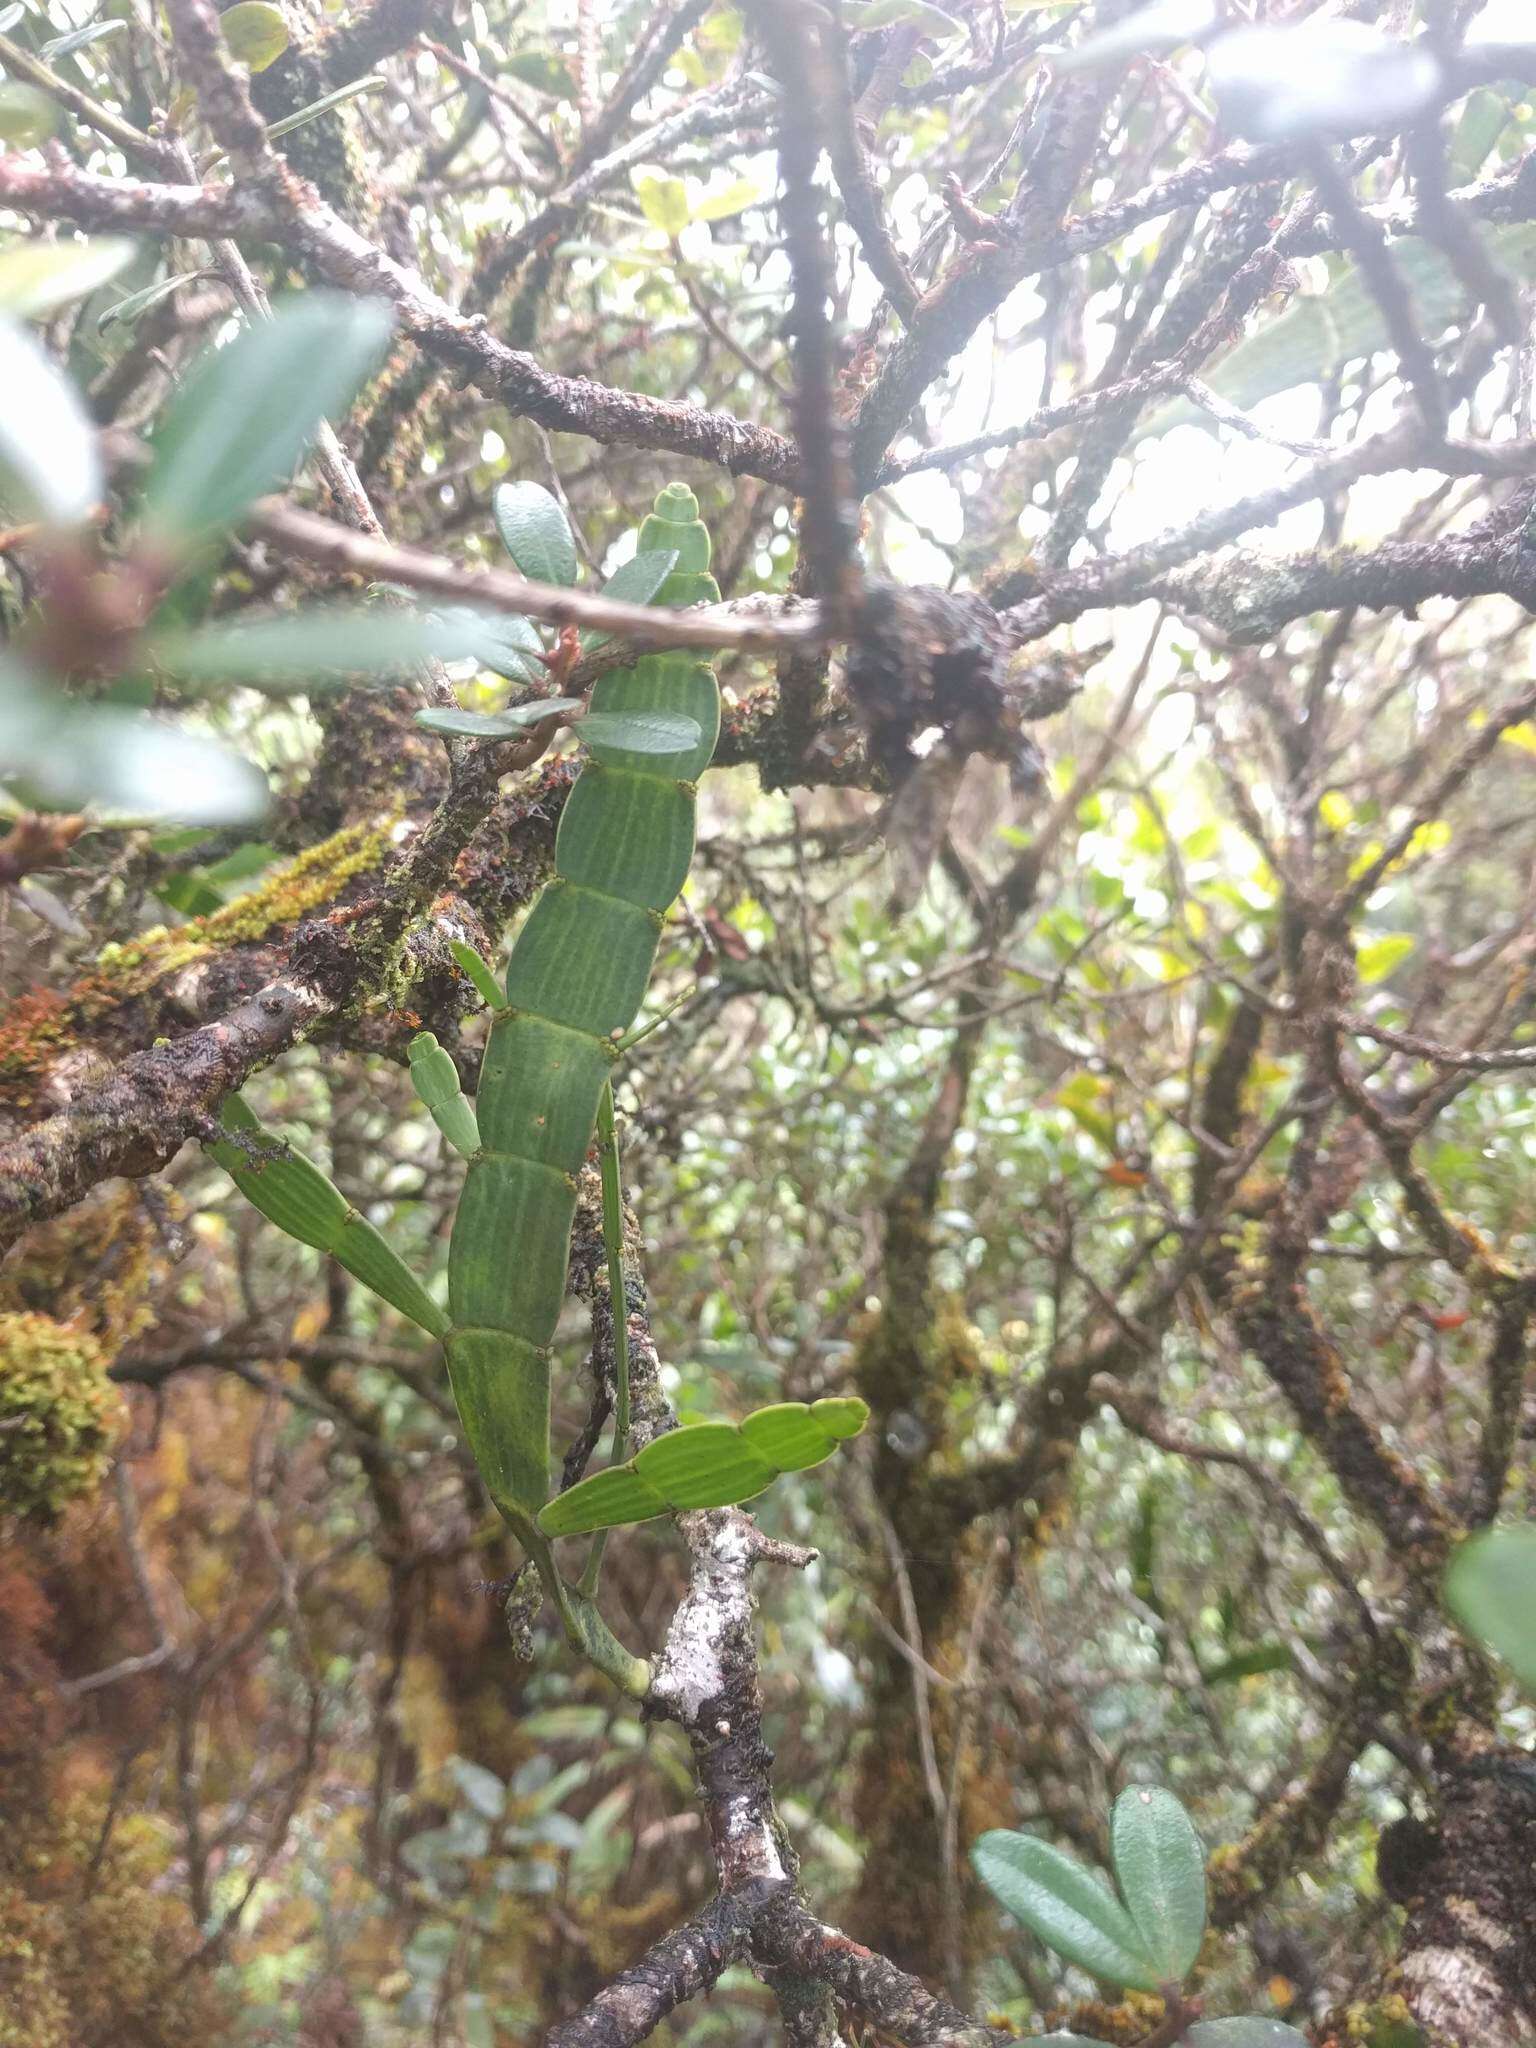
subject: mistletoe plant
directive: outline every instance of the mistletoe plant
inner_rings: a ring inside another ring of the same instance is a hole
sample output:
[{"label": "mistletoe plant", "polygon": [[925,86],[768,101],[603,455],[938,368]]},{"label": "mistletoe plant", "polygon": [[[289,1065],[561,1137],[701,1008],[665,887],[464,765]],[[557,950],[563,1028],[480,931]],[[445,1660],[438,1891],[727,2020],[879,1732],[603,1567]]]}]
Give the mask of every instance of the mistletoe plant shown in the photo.
[{"label": "mistletoe plant", "polygon": [[[546,696],[494,713],[435,709],[418,715],[428,729],[489,740],[523,739],[541,748],[555,724],[570,719],[589,754],[560,819],[553,878],[520,931],[502,983],[468,946],[454,953],[493,1014],[474,1106],[462,1095],[453,1061],[429,1032],[417,1037],[410,1056],[419,1095],[444,1135],[470,1162],[450,1239],[446,1313],[316,1167],[288,1148],[252,1147],[256,1121],[237,1097],[225,1110],[226,1137],[211,1148],[254,1204],[290,1235],[331,1254],[365,1284],[442,1341],[465,1434],[493,1502],[537,1564],[572,1640],[625,1688],[642,1692],[650,1674],[611,1637],[583,1588],[568,1585],[553,1561],[551,1538],[603,1530],[670,1511],[734,1505],[756,1496],[780,1473],[815,1466],[862,1427],[868,1411],[856,1398],[773,1404],[737,1423],[704,1423],[658,1436],[630,1459],[620,1186],[611,1081],[634,1033],[667,913],[685,882],[694,849],[696,784],[716,745],[721,705],[714,670],[690,652],[653,653],[598,678],[588,700]],[[551,1347],[563,1299],[577,1184],[597,1129],[616,1352],[615,1461],[549,1500]],[[608,584],[610,594],[680,606],[719,599],[693,493],[672,484],[641,527],[638,551]],[[496,522],[520,571],[544,581],[574,582],[577,552],[559,504],[538,485],[519,483],[497,492]],[[530,626],[511,674],[570,673],[577,647],[571,636],[549,655]]]}]

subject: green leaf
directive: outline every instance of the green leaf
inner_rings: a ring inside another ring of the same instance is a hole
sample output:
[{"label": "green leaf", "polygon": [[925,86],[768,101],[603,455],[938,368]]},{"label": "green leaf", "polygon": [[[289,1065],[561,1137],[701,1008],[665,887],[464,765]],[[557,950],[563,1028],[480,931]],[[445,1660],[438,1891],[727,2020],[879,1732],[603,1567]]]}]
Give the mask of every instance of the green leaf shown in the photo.
[{"label": "green leaf", "polygon": [[507,613],[479,612],[467,607],[445,608],[439,615],[445,620],[462,620],[466,651],[483,667],[511,681],[532,685],[545,683],[548,674],[542,659],[544,644],[532,622],[521,616]]},{"label": "green leaf", "polygon": [[577,581],[578,566],[575,542],[563,508],[550,492],[535,482],[525,480],[497,485],[492,498],[492,512],[500,537],[520,573],[531,580],[568,587]]},{"label": "green leaf", "polygon": [[143,496],[144,528],[162,543],[183,550],[236,521],[256,497],[285,484],[323,419],[346,408],[384,355],[393,322],[383,303],[312,291],[280,302],[272,319],[246,329],[227,346],[206,351],[172,401],[154,437],[152,461]]},{"label": "green leaf", "polygon": [[692,219],[709,222],[736,216],[753,206],[762,203],[767,195],[763,186],[755,180],[743,178],[735,180],[718,190],[694,201],[692,205]]},{"label": "green leaf", "polygon": [[1107,1983],[1145,1990],[1158,1990],[1160,1981],[1155,1964],[1147,1954],[1135,1922],[1087,1867],[1041,1840],[1015,1831],[998,1829],[982,1835],[971,1853],[978,1874],[1008,1912],[1064,1957]]},{"label": "green leaf", "polygon": [[281,119],[270,124],[268,130],[269,138],[277,139],[358,97],[387,89],[389,81],[379,74],[366,74],[303,106]]},{"label": "green leaf", "polygon": [[22,150],[37,147],[55,133],[59,119],[59,111],[54,101],[39,89],[25,83],[8,81],[0,84],[0,141]]},{"label": "green leaf", "polygon": [[0,8],[0,34],[8,34],[22,19],[26,10],[21,0],[13,0],[13,4]]},{"label": "green leaf", "polygon": [[217,274],[209,269],[173,274],[135,292],[127,294],[106,308],[98,315],[96,323],[98,331],[104,331],[116,322],[131,326],[146,313],[188,284],[212,277]]},{"label": "green leaf", "polygon": [[1134,1786],[1124,1791],[1115,1803],[1111,1820],[1112,1867],[1123,1899],[1162,1982],[1181,1982],[1191,1969],[1200,1949],[1206,1918],[1205,1858],[1202,1846],[1186,1810],[1174,1794],[1162,1787]]},{"label": "green leaf", "polygon": [[95,424],[68,378],[35,337],[0,314],[0,390],[6,394],[0,409],[0,479],[13,481],[24,508],[56,526],[79,526],[100,504],[103,487]]},{"label": "green leaf", "polygon": [[224,12],[219,17],[220,28],[229,52],[253,73],[267,69],[287,49],[290,39],[287,24],[281,9],[265,0],[240,0]]},{"label": "green leaf", "polygon": [[1507,1661],[1524,1686],[1536,1693],[1536,1523],[1485,1531],[1462,1544],[1453,1557],[1446,1576],[1445,1595],[1448,1606],[1461,1624]]},{"label": "green leaf", "polygon": [[135,257],[136,244],[121,237],[101,237],[53,244],[34,241],[17,242],[0,251],[0,308],[19,319],[43,318],[61,306],[89,295],[119,273]]},{"label": "green leaf", "polygon": [[[678,554],[676,549],[642,549],[617,568],[604,584],[601,594],[605,597],[634,604],[649,604],[677,563]],[[607,630],[583,633],[583,644],[589,651],[607,643],[613,636]]]},{"label": "green leaf", "polygon": [[1203,1673],[1203,1683],[1211,1687],[1236,1682],[1249,1677],[1292,1670],[1295,1663],[1290,1649],[1282,1643],[1272,1642],[1234,1653]]},{"label": "green leaf", "polygon": [[1362,984],[1369,985],[1385,980],[1400,963],[1413,952],[1416,941],[1411,934],[1387,934],[1359,946],[1356,958],[1357,973]]},{"label": "green leaf", "polygon": [[79,50],[106,37],[119,33],[127,27],[126,22],[120,19],[111,19],[90,24],[43,43],[39,49],[40,57],[51,64],[73,55]]},{"label": "green leaf", "polygon": [[79,810],[89,807],[124,820],[156,819],[211,825],[250,823],[264,815],[269,797],[265,777],[250,763],[212,742],[119,705],[66,698],[9,668],[0,672],[0,765],[6,780],[24,788],[34,806]]},{"label": "green leaf", "polygon": [[498,1010],[505,1006],[505,995],[489,966],[475,948],[465,942],[454,939],[449,941],[449,950],[456,963],[469,979],[487,1006],[493,1010]]},{"label": "green leaf", "polygon": [[582,700],[575,698],[549,698],[507,708],[495,713],[479,713],[451,707],[435,707],[416,713],[415,723],[425,729],[445,734],[474,738],[501,739],[525,736],[529,729],[543,724],[553,718],[565,722],[582,709]]},{"label": "green leaf", "polygon": [[1183,2037],[1189,2048],[1310,2048],[1306,2037],[1295,2029],[1270,2018],[1258,2016],[1235,2016],[1199,2022],[1189,2028]]},{"label": "green leaf", "polygon": [[568,100],[577,97],[576,83],[568,66],[556,56],[544,51],[523,51],[510,56],[502,68],[506,73],[556,98]]},{"label": "green leaf", "polygon": [[455,661],[473,655],[494,621],[466,609],[440,614],[413,612],[382,605],[365,607],[334,605],[290,613],[236,618],[183,633],[159,635],[145,651],[158,670],[181,681],[203,684],[238,684],[276,695],[334,693],[359,677],[376,680],[408,675],[429,660]]},{"label": "green leaf", "polygon": [[646,219],[670,238],[675,238],[688,225],[690,214],[686,184],[680,178],[637,170],[631,173],[633,187]]},{"label": "green leaf", "polygon": [[697,720],[687,715],[652,711],[618,712],[589,712],[575,725],[577,736],[587,743],[620,748],[632,753],[662,755],[680,752],[699,741],[702,730]]}]

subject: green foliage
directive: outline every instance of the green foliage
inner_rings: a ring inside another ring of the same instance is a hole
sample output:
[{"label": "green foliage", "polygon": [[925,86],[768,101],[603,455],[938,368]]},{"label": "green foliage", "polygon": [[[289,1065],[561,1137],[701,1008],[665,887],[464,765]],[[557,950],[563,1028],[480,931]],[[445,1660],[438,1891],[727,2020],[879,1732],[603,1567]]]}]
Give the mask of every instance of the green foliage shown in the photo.
[{"label": "green foliage", "polygon": [[1536,1526],[1528,1525],[1488,1530],[1468,1540],[1459,1548],[1447,1572],[1445,1594],[1447,1603],[1462,1625],[1504,1659],[1526,1688],[1536,1693]]},{"label": "green foliage", "polygon": [[[1111,1816],[1111,1850],[1118,1897],[1085,1865],[1035,1837],[1001,1828],[981,1835],[972,1852],[976,1871],[1007,1911],[1063,1956],[1107,1983],[1144,1991],[1176,1992],[1197,1961],[1207,1920],[1204,1851],[1181,1801],[1164,1788],[1132,1786],[1119,1795]],[[1201,2048],[1307,2048],[1303,2035],[1277,2021],[1259,2016],[1236,2016],[1194,2024],[1181,2037]]]},{"label": "green foliage", "polygon": [[413,1037],[409,1049],[412,1080],[421,1099],[446,1139],[464,1156],[470,1158],[479,1147],[479,1135],[474,1110],[462,1093],[455,1063],[431,1032],[422,1032]]},{"label": "green foliage", "polygon": [[562,507],[547,489],[531,481],[499,484],[492,497],[492,512],[499,534],[517,569],[530,580],[567,586],[577,581],[578,561],[574,536]]},{"label": "green foliage", "polygon": [[110,1359],[94,1336],[75,1326],[59,1323],[40,1313],[0,1314],[0,1514],[53,1520],[70,1501],[94,1493],[109,1469],[122,1400],[106,1376]]},{"label": "green foliage", "polygon": [[180,553],[236,521],[258,496],[283,484],[324,418],[346,407],[382,358],[393,323],[382,303],[311,291],[279,303],[271,320],[246,329],[228,345],[208,351],[179,388],[157,426],[141,503],[142,528],[155,542]]}]

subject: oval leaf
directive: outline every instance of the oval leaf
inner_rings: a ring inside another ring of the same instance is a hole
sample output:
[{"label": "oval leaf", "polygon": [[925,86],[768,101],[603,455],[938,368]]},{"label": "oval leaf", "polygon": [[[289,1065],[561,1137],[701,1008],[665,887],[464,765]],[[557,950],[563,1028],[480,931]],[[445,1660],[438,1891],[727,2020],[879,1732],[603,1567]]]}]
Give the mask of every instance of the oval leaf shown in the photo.
[{"label": "oval leaf", "polygon": [[173,400],[154,437],[152,461],[143,496],[144,525],[162,542],[184,550],[211,532],[232,525],[257,496],[286,483],[322,419],[346,408],[383,356],[393,324],[388,308],[379,302],[314,291],[282,301],[271,320],[246,329],[227,346],[205,352]]},{"label": "oval leaf", "polygon": [[1109,1984],[1152,1991],[1159,1989],[1160,1979],[1133,1920],[1087,1867],[1039,1839],[1011,1830],[992,1830],[980,1837],[971,1854],[977,1873],[1009,1913],[1067,1959]]},{"label": "oval leaf", "polygon": [[269,67],[289,47],[289,31],[281,10],[267,0],[239,0],[237,4],[219,15],[219,24],[227,47],[233,56],[254,73]]},{"label": "oval leaf", "polygon": [[480,713],[449,707],[436,707],[416,713],[415,723],[428,730],[458,736],[489,739],[525,737],[529,729],[554,719],[567,720],[582,707],[582,700],[573,698],[550,698],[508,708],[495,713]]},{"label": "oval leaf", "polygon": [[1465,1628],[1504,1657],[1526,1688],[1536,1691],[1536,1524],[1489,1530],[1470,1539],[1458,1549],[1448,1570],[1445,1591],[1448,1606]]},{"label": "oval leaf", "polygon": [[1133,1786],[1122,1793],[1115,1803],[1111,1823],[1112,1862],[1120,1893],[1162,1980],[1180,1982],[1194,1965],[1204,1932],[1206,1913],[1205,1857],[1200,1840],[1180,1800],[1162,1787]]},{"label": "oval leaf", "polygon": [[501,539],[518,570],[530,580],[568,587],[576,582],[578,567],[574,538],[562,506],[547,489],[533,481],[498,484],[492,496],[492,512]]},{"label": "oval leaf", "polygon": [[161,636],[152,642],[148,653],[161,672],[189,682],[239,684],[275,695],[332,693],[357,677],[379,680],[408,675],[430,660],[455,661],[471,655],[493,623],[468,610],[429,614],[377,605],[366,607],[336,605],[289,613],[239,618],[186,633]]},{"label": "oval leaf", "polygon": [[632,753],[662,755],[680,752],[696,744],[703,730],[694,718],[675,713],[602,711],[588,713],[576,726],[577,735],[589,744],[620,748]]}]

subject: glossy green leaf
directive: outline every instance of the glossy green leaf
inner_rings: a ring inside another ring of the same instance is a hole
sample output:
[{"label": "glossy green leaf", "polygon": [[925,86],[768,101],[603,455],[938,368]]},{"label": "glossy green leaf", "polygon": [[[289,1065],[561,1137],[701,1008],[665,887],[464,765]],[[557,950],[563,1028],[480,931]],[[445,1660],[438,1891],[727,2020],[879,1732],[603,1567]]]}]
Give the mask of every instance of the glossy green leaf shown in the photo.
[{"label": "glossy green leaf", "polygon": [[1457,1549],[1446,1575],[1445,1598],[1460,1624],[1505,1659],[1525,1687],[1536,1693],[1536,1523],[1489,1530],[1471,1538]]},{"label": "glossy green leaf", "polygon": [[1189,1816],[1175,1795],[1163,1787],[1131,1786],[1118,1797],[1111,1818],[1112,1867],[1123,1900],[1161,1981],[1181,1982],[1196,1961],[1206,1924],[1205,1854]]},{"label": "glossy green leaf", "polygon": [[548,490],[533,481],[498,484],[492,496],[492,514],[501,539],[519,572],[530,580],[562,586],[573,585],[577,581],[578,563],[574,538],[563,508]]},{"label": "glossy green leaf", "polygon": [[93,23],[44,42],[39,49],[40,58],[51,64],[74,55],[78,51],[94,43],[122,32],[128,26],[122,19],[110,19]]},{"label": "glossy green leaf", "polygon": [[840,1441],[857,1433],[868,1419],[868,1409],[861,1400],[839,1400],[818,1404],[785,1403],[761,1410],[737,1423],[700,1423],[658,1436],[627,1464],[596,1473],[559,1495],[540,1513],[539,1527],[552,1537],[577,1534],[637,1522],[666,1512],[740,1504],[764,1490],[782,1472],[806,1469],[830,1457]]},{"label": "glossy green leaf", "polygon": [[[371,1224],[357,1213],[324,1174],[305,1157],[287,1145],[260,1150],[255,1156],[233,1136],[211,1141],[206,1148],[256,1208],[290,1237],[331,1255],[365,1285],[436,1338],[447,1335],[448,1319]],[[230,1096],[221,1110],[220,1121],[227,1132],[254,1139],[265,1137],[258,1119],[238,1095]]]},{"label": "glossy green leaf", "polygon": [[75,526],[88,519],[100,501],[104,487],[95,426],[74,387],[28,330],[0,315],[0,482],[0,495],[17,508],[58,526]]},{"label": "glossy green leaf", "polygon": [[227,346],[206,351],[173,399],[156,433],[142,501],[143,526],[160,542],[180,550],[235,522],[257,497],[286,483],[322,420],[345,409],[384,355],[392,325],[389,309],[378,302],[313,291],[278,303],[272,320],[247,328]]},{"label": "glossy green leaf", "polygon": [[1010,1914],[1063,1956],[1111,1985],[1156,1991],[1161,1980],[1134,1921],[1101,1881],[1081,1863],[1035,1837],[1001,1828],[984,1834],[976,1843],[971,1858],[979,1876]]},{"label": "glossy green leaf", "polygon": [[18,319],[43,318],[66,304],[91,294],[118,274],[134,257],[137,245],[122,237],[101,237],[84,240],[49,243],[38,241],[17,241],[0,250],[0,309]]},{"label": "glossy green leaf", "polygon": [[582,700],[573,698],[547,698],[489,713],[479,713],[452,707],[433,707],[417,713],[414,721],[425,729],[449,735],[486,739],[525,738],[530,729],[555,720],[568,723],[572,715],[582,709]]},{"label": "glossy green leaf", "polygon": [[449,941],[449,949],[456,963],[470,980],[485,1003],[494,1010],[504,1005],[504,993],[487,963],[475,948],[463,941],[454,939]]},{"label": "glossy green leaf", "polygon": [[[603,585],[602,596],[615,600],[642,605],[649,604],[659,591],[676,564],[679,552],[675,549],[642,549],[617,568]],[[582,635],[584,646],[592,650],[606,643],[614,636],[604,631],[593,631]]]},{"label": "glossy green leaf", "polygon": [[412,1081],[419,1096],[445,1138],[462,1156],[471,1157],[479,1148],[479,1135],[475,1112],[463,1094],[455,1064],[432,1032],[421,1032],[412,1039],[408,1049]]},{"label": "glossy green leaf", "polygon": [[699,720],[683,714],[648,710],[637,711],[595,711],[587,713],[576,725],[577,736],[589,745],[619,748],[628,753],[640,755],[671,755],[692,747],[701,736]]},{"label": "glossy green leaf", "polygon": [[267,69],[287,49],[290,38],[286,20],[281,9],[265,0],[237,0],[237,4],[224,11],[219,18],[220,29],[229,52],[253,73]]}]

